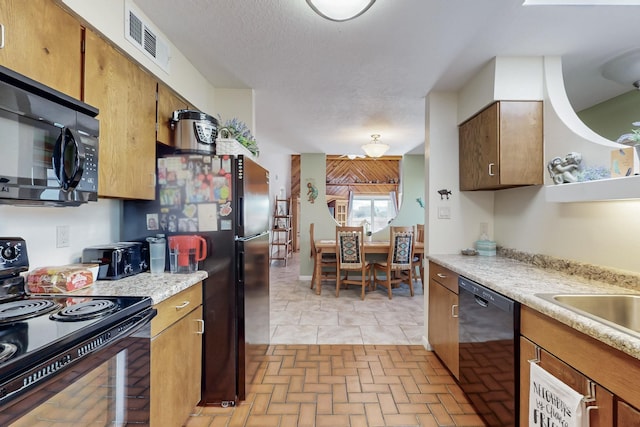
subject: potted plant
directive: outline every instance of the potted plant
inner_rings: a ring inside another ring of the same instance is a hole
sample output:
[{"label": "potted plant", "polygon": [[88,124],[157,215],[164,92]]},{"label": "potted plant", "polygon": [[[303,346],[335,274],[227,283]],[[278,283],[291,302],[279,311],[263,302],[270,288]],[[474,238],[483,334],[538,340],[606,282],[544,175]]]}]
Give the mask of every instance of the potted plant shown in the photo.
[{"label": "potted plant", "polygon": [[256,158],[259,154],[259,149],[257,143],[248,126],[242,121],[234,117],[233,119],[223,121],[219,114],[220,123],[222,123],[222,127],[219,129],[219,133],[222,138],[227,139],[231,138],[234,139],[249,150]]}]

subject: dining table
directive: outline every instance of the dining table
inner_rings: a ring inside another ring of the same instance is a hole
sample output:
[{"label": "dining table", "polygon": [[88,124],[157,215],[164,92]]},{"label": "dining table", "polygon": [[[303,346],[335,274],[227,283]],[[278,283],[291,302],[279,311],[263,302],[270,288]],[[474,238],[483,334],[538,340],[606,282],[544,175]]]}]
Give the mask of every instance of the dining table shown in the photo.
[{"label": "dining table", "polygon": [[[321,262],[323,254],[336,254],[336,250],[337,248],[335,239],[321,239],[315,241],[317,253],[314,261],[316,271],[321,271]],[[364,254],[388,254],[390,247],[390,241],[364,241]],[[424,253],[424,242],[414,242],[414,256],[423,257]],[[314,286],[316,294],[320,295],[321,291],[321,275],[317,274],[315,278],[315,282]]]}]

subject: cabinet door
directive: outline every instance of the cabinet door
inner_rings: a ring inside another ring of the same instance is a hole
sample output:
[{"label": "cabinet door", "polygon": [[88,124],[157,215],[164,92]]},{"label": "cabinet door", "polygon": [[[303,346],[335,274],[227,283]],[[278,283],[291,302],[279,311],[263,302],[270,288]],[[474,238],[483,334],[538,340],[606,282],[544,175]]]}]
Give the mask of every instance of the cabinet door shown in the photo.
[{"label": "cabinet door", "polygon": [[617,427],[632,426],[640,426],[640,411],[633,407],[622,401],[618,401],[616,406],[617,420]]},{"label": "cabinet door", "polygon": [[94,33],[87,29],[85,40],[85,67],[84,90],[86,102],[99,108],[100,132],[99,157],[99,195],[103,197],[146,199],[151,200],[155,198],[155,127],[156,105],[156,82],[154,78]]},{"label": "cabinet door", "polygon": [[[594,382],[591,386],[588,378],[541,348],[538,353],[540,357],[539,366],[581,394],[588,395],[594,391],[596,400],[587,405],[598,407],[588,412],[589,416],[590,427],[613,427],[614,396],[610,392]],[[520,426],[528,426],[530,375],[529,360],[536,359],[536,344],[521,336],[520,341]]]},{"label": "cabinet door", "polygon": [[434,351],[455,377],[459,378],[459,339],[457,311],[458,305],[458,295],[432,280],[429,280],[428,339]]},{"label": "cabinet door", "polygon": [[157,132],[156,141],[169,146],[174,146],[173,136],[173,132],[170,127],[170,119],[175,110],[190,108],[188,103],[176,94],[176,93],[163,83],[158,83],[157,119]]},{"label": "cabinet door", "polygon": [[499,120],[500,124],[499,139],[499,164],[500,186],[505,187],[523,185],[541,185],[543,181],[544,166],[543,161],[543,123],[542,102],[528,101],[500,101],[499,106]]},{"label": "cabinet door", "polygon": [[499,185],[498,138],[499,127],[498,122],[498,104],[496,102],[459,127],[459,162],[460,190],[464,191],[495,187]]},{"label": "cabinet door", "polygon": [[459,127],[459,169],[461,190],[482,190],[497,189],[528,185],[541,185],[543,181],[543,146],[542,103],[538,101],[500,101],[494,103]]},{"label": "cabinet door", "polygon": [[32,0],[26,1],[0,0],[0,22],[4,27],[4,47],[0,49],[0,64],[75,98],[79,99],[81,95],[81,80],[82,58],[81,52],[82,32],[80,23],[51,0]]},{"label": "cabinet door", "polygon": [[202,339],[200,321],[203,317],[202,306],[198,307],[152,339],[151,344],[151,420],[150,425],[182,426],[200,400],[201,390]]}]

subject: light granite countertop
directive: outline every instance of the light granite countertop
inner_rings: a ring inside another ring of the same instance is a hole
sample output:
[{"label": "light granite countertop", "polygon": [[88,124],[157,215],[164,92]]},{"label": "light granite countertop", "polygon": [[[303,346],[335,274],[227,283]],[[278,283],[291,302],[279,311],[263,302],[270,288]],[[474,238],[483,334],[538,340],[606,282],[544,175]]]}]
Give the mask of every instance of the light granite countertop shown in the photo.
[{"label": "light granite countertop", "polygon": [[547,293],[605,293],[640,294],[640,290],[636,288],[618,286],[608,283],[537,267],[531,264],[500,256],[494,257],[453,255],[427,255],[428,259],[525,305],[549,316],[581,332],[628,354],[640,360],[640,338],[592,319],[536,296],[536,294]]},{"label": "light granite countertop", "polygon": [[207,271],[199,271],[189,274],[179,274],[163,273],[160,275],[153,275],[147,272],[142,273],[117,280],[99,280],[95,282],[89,287],[75,291],[71,294],[76,295],[107,296],[148,296],[152,298],[154,305],[190,287],[207,278],[208,276]]}]

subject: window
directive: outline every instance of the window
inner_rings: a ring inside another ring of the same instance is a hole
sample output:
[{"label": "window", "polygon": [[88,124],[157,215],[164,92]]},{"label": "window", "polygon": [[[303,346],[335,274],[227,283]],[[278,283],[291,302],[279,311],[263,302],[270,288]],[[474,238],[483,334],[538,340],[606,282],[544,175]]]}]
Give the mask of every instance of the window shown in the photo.
[{"label": "window", "polygon": [[365,225],[365,229],[374,232],[378,231],[386,227],[391,220],[396,217],[396,205],[391,195],[354,195],[349,212],[349,220],[348,222],[350,226],[360,226],[366,223],[372,226]]}]

